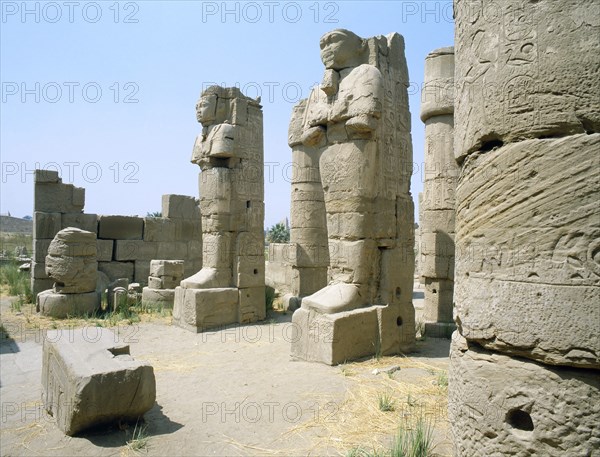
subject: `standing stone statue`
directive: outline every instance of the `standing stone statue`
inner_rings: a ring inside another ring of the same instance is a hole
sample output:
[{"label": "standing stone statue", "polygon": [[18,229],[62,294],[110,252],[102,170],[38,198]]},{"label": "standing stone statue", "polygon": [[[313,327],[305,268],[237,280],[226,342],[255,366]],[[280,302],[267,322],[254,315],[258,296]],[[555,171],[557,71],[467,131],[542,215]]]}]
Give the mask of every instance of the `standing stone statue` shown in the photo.
[{"label": "standing stone statue", "polygon": [[201,169],[199,184],[203,239],[203,267],[197,274],[183,280],[175,292],[174,323],[195,332],[236,322],[251,322],[265,318],[264,208],[262,110],[259,101],[244,96],[238,88],[226,88],[211,86],[204,91],[196,107],[198,120],[202,125],[202,131],[195,143],[192,159]]},{"label": "standing stone statue", "polygon": [[421,271],[425,281],[424,317],[426,335],[436,337],[450,336],[453,329],[453,298],[455,250],[454,242],[455,230],[455,195],[459,169],[454,158],[453,141],[454,124],[453,120],[454,104],[454,47],[448,47],[435,50],[426,57],[424,85],[421,100],[421,119],[425,125],[425,147],[424,196],[420,207],[421,221],[421,238],[420,243]]},{"label": "standing stone statue", "polygon": [[[399,34],[362,39],[351,31],[340,29],[325,34],[320,40],[321,57],[325,67],[323,82],[296,109],[290,130],[290,143],[294,149],[294,159],[299,160],[299,150],[314,163],[317,155],[319,178],[310,180],[312,188],[322,185],[329,251],[328,285],[303,299],[301,307],[293,316],[297,336],[292,343],[292,354],[297,357],[332,364],[375,353],[391,354],[410,350],[414,340],[414,309],[412,305],[412,290],[414,267],[414,220],[412,199],[410,195],[410,169],[412,154],[407,94],[408,78],[403,39]],[[296,228],[293,216],[291,239],[303,245],[311,238],[311,230]],[[310,241],[317,247],[322,244],[323,230],[319,225]],[[314,339],[308,331],[316,326],[331,334]],[[300,199],[293,199],[292,216],[296,213]],[[315,192],[314,210],[318,209],[318,192]],[[302,123],[298,116],[304,110]]]}]

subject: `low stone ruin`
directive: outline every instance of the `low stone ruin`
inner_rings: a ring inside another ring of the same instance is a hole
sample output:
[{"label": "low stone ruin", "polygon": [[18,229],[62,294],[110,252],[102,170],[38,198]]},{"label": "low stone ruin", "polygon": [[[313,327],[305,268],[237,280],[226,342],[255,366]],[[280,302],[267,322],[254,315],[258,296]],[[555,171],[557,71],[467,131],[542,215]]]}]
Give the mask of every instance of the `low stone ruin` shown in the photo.
[{"label": "low stone ruin", "polygon": [[45,261],[46,274],[54,281],[53,288],[40,293],[37,297],[37,308],[40,313],[47,316],[58,318],[91,314],[100,308],[100,295],[96,289],[97,279],[96,237],[94,233],[75,228],[69,227],[58,232],[50,244]]},{"label": "low stone ruin", "polygon": [[321,57],[325,67],[322,84],[294,108],[289,135],[297,175],[292,184],[292,246],[296,247],[295,291],[308,294],[302,298],[301,307],[293,313],[292,356],[306,360],[335,364],[373,354],[394,354],[411,351],[415,338],[414,309],[412,305],[412,291],[414,268],[414,220],[412,199],[410,193],[410,167],[412,154],[407,93],[408,79],[403,38],[398,34],[362,39],[350,31],[339,29],[321,37]]},{"label": "low stone ruin", "polygon": [[183,280],[175,290],[175,300],[173,312],[173,322],[180,327],[196,332],[233,323],[245,323],[264,319],[266,313],[265,296],[263,142],[263,124],[262,109],[258,101],[244,96],[238,88],[226,88],[212,86],[203,91],[197,106],[197,119],[202,125],[202,131],[195,143],[192,159],[201,169],[199,180],[202,227],[203,262],[202,269],[192,276]]},{"label": "low stone ruin", "polygon": [[202,266],[202,236],[199,203],[197,199],[189,196],[168,194],[163,196],[161,201],[162,217],[146,217],[115,215],[101,215],[84,213],[85,190],[63,182],[55,170],[36,170],[34,180],[33,251],[31,270],[31,285],[33,296],[52,287],[54,281],[46,274],[45,261],[49,245],[57,232],[69,226],[96,233],[98,271],[111,282],[124,277],[130,282],[147,283],[151,259],[182,259],[186,261],[186,274],[191,275]]},{"label": "low stone ruin", "polygon": [[42,375],[42,399],[45,410],[56,419],[57,426],[66,434],[71,436],[91,427],[121,421],[136,421],[154,406],[156,394],[155,378],[152,366],[144,362],[134,360],[129,353],[129,346],[118,342],[120,338],[109,329],[88,327],[80,329],[60,330],[49,330],[45,336],[43,348]]},{"label": "low stone ruin", "polygon": [[151,260],[150,265],[150,275],[148,278],[148,286],[143,288],[142,293],[142,305],[149,308],[172,308],[174,304],[175,289],[180,283],[184,275],[184,260]]}]

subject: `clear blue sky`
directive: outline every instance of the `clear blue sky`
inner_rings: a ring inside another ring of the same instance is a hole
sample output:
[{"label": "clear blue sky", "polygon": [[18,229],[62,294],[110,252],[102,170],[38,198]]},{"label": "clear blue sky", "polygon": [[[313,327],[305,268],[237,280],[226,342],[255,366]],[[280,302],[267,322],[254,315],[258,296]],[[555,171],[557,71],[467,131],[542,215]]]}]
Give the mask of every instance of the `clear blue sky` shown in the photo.
[{"label": "clear blue sky", "polygon": [[63,180],[86,188],[86,213],[140,215],[160,210],[162,194],[173,193],[197,196],[198,167],[190,163],[193,144],[200,127],[195,118],[195,104],[203,87],[212,82],[228,86],[237,85],[249,96],[261,95],[264,110],[266,228],[289,215],[290,184],[284,172],[292,157],[286,140],[291,109],[322,77],[323,67],[319,57],[319,37],[333,28],[347,28],[364,37],[399,32],[404,36],[411,83],[412,140],[416,167],[411,186],[414,199],[422,189],[423,125],[418,117],[425,56],[433,49],[453,44],[452,0],[437,1],[235,2],[165,1],[34,2],[2,1],[0,77],[2,83],[0,146],[2,169],[0,212],[19,217],[33,214],[33,168],[60,169]]}]

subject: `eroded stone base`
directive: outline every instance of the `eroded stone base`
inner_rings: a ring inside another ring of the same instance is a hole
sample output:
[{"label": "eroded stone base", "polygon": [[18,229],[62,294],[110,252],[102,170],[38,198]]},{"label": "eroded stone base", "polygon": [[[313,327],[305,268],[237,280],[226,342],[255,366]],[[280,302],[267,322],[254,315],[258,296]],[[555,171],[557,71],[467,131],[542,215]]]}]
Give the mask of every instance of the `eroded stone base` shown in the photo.
[{"label": "eroded stone base", "polygon": [[39,293],[36,298],[37,310],[43,315],[56,318],[65,318],[73,316],[79,316],[90,315],[99,309],[100,305],[100,296],[97,292],[93,292],[78,294],[64,294],[56,293],[51,289]]},{"label": "eroded stone base", "polygon": [[385,355],[391,355],[410,351],[414,343],[414,320],[409,322],[409,318],[402,319],[401,314],[395,307],[387,306],[370,306],[349,311],[331,314],[323,314],[313,309],[302,307],[294,312],[292,319],[292,356],[300,359],[334,365],[361,358],[378,354]]},{"label": "eroded stone base", "polygon": [[490,352],[474,344],[468,347],[465,340],[455,331],[452,342],[449,378],[449,420],[452,431],[456,457],[517,455],[522,457],[537,456],[562,457],[568,455],[594,456],[600,447],[600,430],[597,425],[600,421],[600,373],[596,370],[545,366],[535,362]]},{"label": "eroded stone base", "polygon": [[230,288],[192,289],[178,287],[175,290],[175,299],[173,311],[173,323],[178,326],[190,331],[199,333],[209,329],[218,327],[238,322],[238,288]]}]

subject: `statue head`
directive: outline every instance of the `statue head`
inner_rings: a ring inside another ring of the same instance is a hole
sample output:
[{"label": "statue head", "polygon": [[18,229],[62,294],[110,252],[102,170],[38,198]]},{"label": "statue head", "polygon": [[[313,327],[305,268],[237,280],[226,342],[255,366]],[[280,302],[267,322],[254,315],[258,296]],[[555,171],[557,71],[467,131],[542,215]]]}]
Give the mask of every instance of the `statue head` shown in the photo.
[{"label": "statue head", "polygon": [[214,122],[216,118],[217,102],[218,97],[216,92],[214,89],[215,86],[211,86],[202,92],[201,96],[196,106],[196,112],[197,120],[204,126],[210,125]]},{"label": "statue head", "polygon": [[321,55],[321,60],[327,69],[339,70],[350,67],[357,66],[363,63],[366,49],[366,41],[357,35],[350,31],[345,29],[337,29],[323,35],[320,41]]}]

